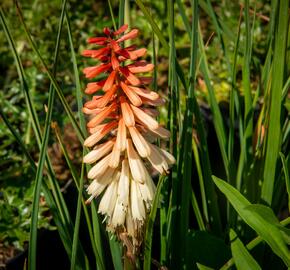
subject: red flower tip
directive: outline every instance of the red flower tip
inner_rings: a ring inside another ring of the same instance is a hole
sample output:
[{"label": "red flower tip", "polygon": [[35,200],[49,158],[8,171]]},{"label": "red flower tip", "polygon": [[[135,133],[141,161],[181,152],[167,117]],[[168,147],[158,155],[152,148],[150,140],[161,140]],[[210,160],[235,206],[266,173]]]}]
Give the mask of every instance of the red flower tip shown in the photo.
[{"label": "red flower tip", "polygon": [[111,30],[107,27],[106,26],[103,30],[103,33],[108,36],[111,34]]},{"label": "red flower tip", "polygon": [[98,66],[96,66],[84,68],[83,72],[86,76],[86,78],[92,78],[103,72],[104,72],[110,69],[111,65],[111,63],[107,63],[109,64],[102,64]]},{"label": "red flower tip", "polygon": [[128,25],[126,24],[125,24],[118,29],[118,30],[113,33],[115,36],[119,35],[126,31],[128,29]]},{"label": "red flower tip", "polygon": [[122,37],[117,40],[117,42],[122,42],[126,40],[133,39],[137,37],[139,33],[138,29],[134,29],[132,30],[126,34],[122,36]]},{"label": "red flower tip", "polygon": [[106,43],[107,38],[105,37],[91,37],[93,38],[88,38],[87,42],[89,43],[93,43],[99,45],[105,45]]},{"label": "red flower tip", "polygon": [[86,57],[99,58],[101,56],[107,56],[110,50],[109,48],[105,47],[106,48],[102,48],[97,50],[84,50],[82,53],[82,55]]},{"label": "red flower tip", "polygon": [[145,61],[138,61],[133,64],[129,65],[128,68],[131,73],[140,73],[152,71],[154,69],[154,65],[150,63],[148,63]]}]

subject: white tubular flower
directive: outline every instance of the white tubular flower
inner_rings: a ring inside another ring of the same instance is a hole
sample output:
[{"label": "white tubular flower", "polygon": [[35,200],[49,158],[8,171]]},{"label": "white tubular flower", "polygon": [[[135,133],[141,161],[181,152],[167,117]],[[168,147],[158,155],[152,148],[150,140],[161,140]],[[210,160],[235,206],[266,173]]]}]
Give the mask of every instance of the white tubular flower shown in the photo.
[{"label": "white tubular flower", "polygon": [[114,210],[117,197],[117,190],[118,182],[116,181],[112,181],[107,188],[101,200],[99,207],[99,212],[110,217],[111,217]]},{"label": "white tubular flower", "polygon": [[110,160],[111,156],[111,154],[109,154],[100,161],[89,170],[88,174],[88,178],[92,179],[96,178],[104,173],[108,167],[108,161]]},{"label": "white tubular flower", "polygon": [[145,220],[145,209],[144,204],[142,198],[140,201],[141,195],[141,194],[137,183],[133,180],[132,182],[131,180],[131,188],[130,190],[131,194],[130,199],[131,199],[130,203],[133,220],[140,221],[142,221],[141,222]]},{"label": "white tubular flower", "polygon": [[128,160],[126,159],[124,159],[122,163],[122,169],[120,178],[119,182],[118,191],[118,199],[119,201],[122,205],[124,209],[127,209],[129,201],[130,180],[130,176]]},{"label": "white tubular flower", "polygon": [[85,156],[84,155],[83,161],[84,163],[91,164],[95,162],[101,158],[106,154],[113,148],[114,144],[115,143],[111,140],[107,142],[99,145],[96,147],[90,152]]}]

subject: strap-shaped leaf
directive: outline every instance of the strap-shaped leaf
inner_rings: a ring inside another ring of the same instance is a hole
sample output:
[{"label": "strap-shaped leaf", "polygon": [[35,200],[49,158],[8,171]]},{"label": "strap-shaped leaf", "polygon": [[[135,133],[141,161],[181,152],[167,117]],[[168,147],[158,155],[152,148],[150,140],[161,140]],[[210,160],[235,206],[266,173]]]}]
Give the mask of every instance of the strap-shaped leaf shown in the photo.
[{"label": "strap-shaped leaf", "polygon": [[290,253],[285,242],[283,234],[281,230],[277,226],[276,222],[274,223],[272,218],[265,218],[265,215],[251,209],[252,205],[240,192],[230,185],[224,181],[214,176],[213,175],[213,180],[222,193],[223,192],[229,201],[238,213],[243,220],[254,230],[259,234],[264,241],[272,248],[273,252],[277,254],[284,262],[289,268],[290,264]]}]

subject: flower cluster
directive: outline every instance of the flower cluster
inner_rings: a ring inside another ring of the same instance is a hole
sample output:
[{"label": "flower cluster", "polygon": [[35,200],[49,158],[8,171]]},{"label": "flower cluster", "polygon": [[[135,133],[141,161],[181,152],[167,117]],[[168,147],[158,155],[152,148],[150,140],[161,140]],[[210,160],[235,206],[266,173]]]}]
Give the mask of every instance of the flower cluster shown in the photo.
[{"label": "flower cluster", "polygon": [[147,169],[150,165],[161,174],[167,173],[170,165],[175,162],[174,156],[153,144],[157,138],[166,139],[170,136],[170,132],[160,126],[155,119],[159,112],[153,108],[165,102],[156,92],[151,91],[147,86],[152,81],[152,77],[137,76],[137,74],[153,71],[154,65],[138,59],[146,54],[146,48],[138,49],[133,45],[123,48],[122,46],[124,41],[136,38],[139,30],[134,29],[126,33],[127,24],[116,31],[106,28],[103,31],[106,36],[89,38],[87,43],[98,45],[97,49],[83,50],[83,56],[94,58],[100,61],[99,65],[88,67],[83,70],[86,77],[90,79],[104,73],[105,78],[88,84],[85,90],[85,94],[95,94],[92,99],[84,104],[83,112],[89,115],[90,119],[87,125],[90,136],[85,140],[84,145],[93,149],[84,157],[84,163],[95,164],[88,172],[88,178],[93,180],[86,190],[90,196],[87,202],[102,194],[98,211],[106,216],[107,229],[114,232],[127,234],[133,240],[134,246],[142,237],[142,228],[154,196],[155,186]]}]

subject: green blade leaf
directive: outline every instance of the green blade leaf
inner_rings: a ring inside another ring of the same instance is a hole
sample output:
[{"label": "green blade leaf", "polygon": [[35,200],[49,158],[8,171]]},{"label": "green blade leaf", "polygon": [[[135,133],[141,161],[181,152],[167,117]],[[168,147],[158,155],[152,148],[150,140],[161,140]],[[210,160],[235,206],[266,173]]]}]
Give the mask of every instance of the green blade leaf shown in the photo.
[{"label": "green blade leaf", "polygon": [[273,252],[277,254],[284,262],[289,268],[290,264],[290,254],[282,233],[278,227],[272,221],[271,223],[269,219],[265,219],[265,216],[253,210],[249,210],[249,207],[251,207],[251,203],[237,190],[233,187],[224,181],[214,176],[213,175],[213,180],[217,186],[226,197],[238,213],[243,220],[254,230],[258,233],[265,242],[272,248]]},{"label": "green blade leaf", "polygon": [[290,229],[286,228],[280,224],[279,220],[278,219],[275,215],[272,209],[266,206],[257,204],[253,204],[253,205],[248,206],[244,209],[254,212],[253,211],[260,215],[263,219],[272,224],[276,226],[281,232],[283,236],[286,243],[289,244],[290,233]]},{"label": "green blade leaf", "polygon": [[144,257],[144,262],[143,269],[146,270],[150,270],[151,268],[151,256],[152,244],[153,228],[154,222],[156,217],[158,204],[159,202],[161,189],[164,181],[166,177],[160,177],[160,179],[157,186],[156,192],[152,206],[151,211],[148,218],[146,229],[145,237],[144,244],[145,242]]},{"label": "green blade leaf", "polygon": [[108,4],[110,11],[112,21],[115,32],[117,29],[116,22],[115,21],[115,17],[113,12],[112,5],[110,0],[106,1],[108,2]]},{"label": "green blade leaf", "polygon": [[286,187],[288,195],[288,209],[290,212],[290,185],[289,170],[287,166],[287,162],[283,153],[280,152],[280,156],[282,161],[284,174],[285,176]]},{"label": "green blade leaf", "polygon": [[205,47],[203,42],[201,29],[199,25],[198,37],[198,41],[201,54],[201,64],[200,69],[204,77],[204,78],[208,93],[208,102],[210,106],[213,117],[213,122],[216,133],[217,136],[225,170],[228,178],[229,178],[229,162],[227,156],[227,137],[225,131],[222,115],[216,99],[215,92],[213,87],[211,81],[207,58],[205,51]]},{"label": "green blade leaf", "polygon": [[79,232],[81,215],[81,211],[82,195],[84,184],[84,169],[85,167],[83,162],[81,170],[81,176],[79,181],[79,185],[78,196],[76,213],[74,229],[73,240],[72,247],[71,264],[70,269],[72,270],[76,269],[76,265],[77,255],[79,244]]},{"label": "green blade leaf", "polygon": [[289,11],[288,13],[289,1],[287,0],[281,0],[279,3],[279,11],[275,19],[277,24],[275,33],[273,66],[272,73],[272,82],[270,94],[270,111],[268,133],[264,171],[264,180],[262,186],[261,196],[270,206],[272,202],[273,190],[275,179],[277,157],[280,150],[281,132],[280,120],[281,112],[282,90],[284,82],[284,69],[285,65],[286,45],[288,31]]},{"label": "green blade leaf", "polygon": [[[190,59],[189,82],[189,87],[187,93],[187,98],[186,111],[187,117],[185,118],[183,130],[184,135],[184,147],[183,156],[180,155],[178,165],[179,166],[178,173],[178,179],[183,180],[177,185],[181,185],[180,204],[179,228],[180,232],[178,241],[180,241],[180,245],[175,245],[176,251],[172,246],[173,254],[180,253],[185,249],[186,245],[186,240],[188,232],[189,226],[189,210],[192,175],[192,140],[193,128],[192,124],[194,117],[194,107],[195,103],[194,100],[195,94],[196,68],[197,59],[198,43],[198,21],[199,17],[198,8],[198,1],[191,1],[192,14],[193,16],[191,30],[191,55]],[[173,257],[172,260],[179,261]],[[180,254],[177,258],[182,257]]]},{"label": "green blade leaf", "polygon": [[242,145],[245,156],[246,156],[245,161],[247,168],[249,164],[247,164],[249,158],[250,140],[253,130],[253,114],[251,89],[250,80],[250,72],[251,50],[252,46],[251,37],[251,33],[249,15],[249,0],[246,0],[245,3],[244,13],[245,19],[245,36],[246,36],[244,49],[243,66],[242,73],[243,75],[242,80],[244,92],[244,104],[245,108],[244,113],[244,134],[243,141],[244,141]]},{"label": "green blade leaf", "polygon": [[114,268],[117,270],[119,270],[123,269],[122,262],[122,248],[120,244],[117,240],[115,236],[108,233],[109,238],[109,242],[111,254],[112,256]]},{"label": "green blade leaf", "polygon": [[251,255],[247,249],[238,237],[234,230],[230,229],[230,234],[231,248],[235,264],[238,270],[250,269],[253,270],[260,270],[261,268],[259,265]]}]

